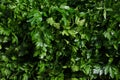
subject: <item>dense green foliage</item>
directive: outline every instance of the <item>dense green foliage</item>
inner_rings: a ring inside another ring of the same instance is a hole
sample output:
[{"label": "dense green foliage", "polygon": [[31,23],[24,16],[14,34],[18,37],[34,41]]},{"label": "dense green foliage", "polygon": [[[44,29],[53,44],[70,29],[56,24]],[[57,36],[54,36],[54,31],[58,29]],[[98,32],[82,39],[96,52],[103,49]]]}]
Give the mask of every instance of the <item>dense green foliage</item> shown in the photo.
[{"label": "dense green foliage", "polygon": [[120,1],[116,0],[0,0],[0,80],[96,80],[100,79],[103,80],[120,80],[120,36]]}]

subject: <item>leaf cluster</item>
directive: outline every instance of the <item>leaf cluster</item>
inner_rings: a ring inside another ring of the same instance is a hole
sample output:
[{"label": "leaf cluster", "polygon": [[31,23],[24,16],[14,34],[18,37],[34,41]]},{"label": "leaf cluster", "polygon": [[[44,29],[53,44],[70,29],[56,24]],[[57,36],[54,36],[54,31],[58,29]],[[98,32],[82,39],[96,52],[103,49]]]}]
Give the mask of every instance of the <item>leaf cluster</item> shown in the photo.
[{"label": "leaf cluster", "polygon": [[97,79],[104,80],[120,80],[120,59],[119,61],[120,55],[120,36],[119,38],[120,30],[120,10],[119,8],[120,4],[120,0],[109,0],[109,2],[106,0],[48,0],[12,0],[14,1],[8,0],[1,0],[0,3],[0,79],[3,80],[99,80]]}]

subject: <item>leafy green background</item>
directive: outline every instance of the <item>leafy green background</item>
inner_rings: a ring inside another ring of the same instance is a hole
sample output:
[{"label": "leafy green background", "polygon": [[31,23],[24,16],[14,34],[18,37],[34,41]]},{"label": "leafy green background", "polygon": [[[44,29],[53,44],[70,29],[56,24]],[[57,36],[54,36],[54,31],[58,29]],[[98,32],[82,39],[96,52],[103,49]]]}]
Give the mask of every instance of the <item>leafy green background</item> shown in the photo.
[{"label": "leafy green background", "polygon": [[118,0],[60,0],[0,0],[0,80],[99,80],[97,79],[104,80],[120,80],[120,36],[119,38],[120,32],[120,1]]}]

